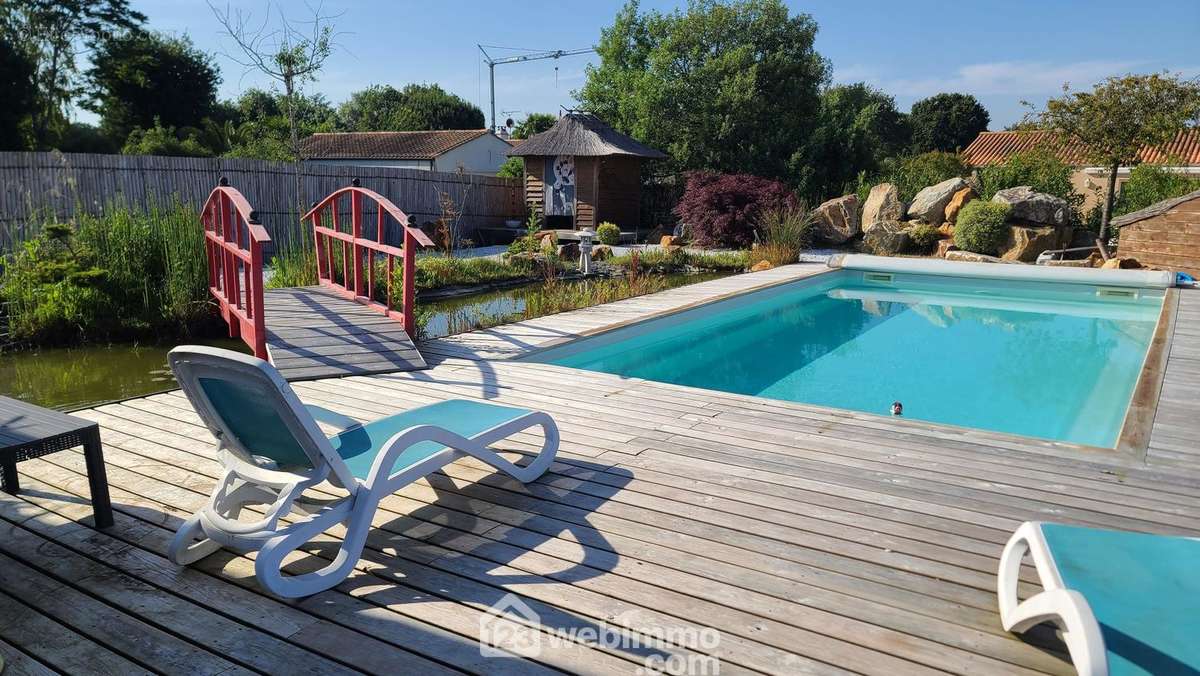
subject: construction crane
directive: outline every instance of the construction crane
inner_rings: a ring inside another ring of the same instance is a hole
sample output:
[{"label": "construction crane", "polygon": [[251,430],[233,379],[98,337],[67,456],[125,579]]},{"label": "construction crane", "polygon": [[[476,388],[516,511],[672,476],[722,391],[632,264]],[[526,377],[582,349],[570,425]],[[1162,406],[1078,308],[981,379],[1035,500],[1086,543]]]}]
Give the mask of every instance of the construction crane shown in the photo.
[{"label": "construction crane", "polygon": [[[529,53],[510,57],[493,58],[485,51],[485,45],[477,44],[489,68],[490,96],[490,128],[494,133],[497,129],[495,103],[495,67],[499,65],[546,59],[558,59],[563,57],[595,52],[595,47],[570,50],[554,50]],[[491,45],[486,46],[497,50],[498,47]]]}]

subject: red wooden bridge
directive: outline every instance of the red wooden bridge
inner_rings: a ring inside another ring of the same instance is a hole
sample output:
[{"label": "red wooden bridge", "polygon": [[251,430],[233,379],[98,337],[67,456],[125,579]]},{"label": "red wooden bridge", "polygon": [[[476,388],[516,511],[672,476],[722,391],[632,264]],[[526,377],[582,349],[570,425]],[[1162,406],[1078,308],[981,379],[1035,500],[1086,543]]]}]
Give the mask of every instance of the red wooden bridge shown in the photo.
[{"label": "red wooden bridge", "polygon": [[[415,334],[415,252],[419,246],[432,246],[432,242],[420,229],[410,226],[408,216],[382,195],[354,185],[333,192],[302,217],[313,234],[317,286],[264,289],[264,248],[271,240],[243,195],[223,181],[211,193],[202,210],[211,293],[218,302],[231,337],[239,337],[261,358],[269,360],[290,380],[421,369],[427,367],[413,341]],[[388,233],[400,233],[401,247],[385,243]]]}]

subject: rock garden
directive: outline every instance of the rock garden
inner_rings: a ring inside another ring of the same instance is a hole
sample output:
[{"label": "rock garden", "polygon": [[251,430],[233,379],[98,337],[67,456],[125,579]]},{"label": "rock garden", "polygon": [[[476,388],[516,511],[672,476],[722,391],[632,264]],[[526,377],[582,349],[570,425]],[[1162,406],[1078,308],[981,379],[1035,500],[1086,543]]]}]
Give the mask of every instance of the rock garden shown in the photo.
[{"label": "rock garden", "polygon": [[1075,211],[1067,200],[1022,185],[996,191],[990,200],[982,200],[969,179],[954,177],[919,190],[910,202],[903,201],[896,185],[887,182],[874,185],[861,205],[857,195],[851,194],[826,201],[815,209],[814,238],[817,243],[834,246],[848,246],[877,255],[931,255],[952,260],[1022,263],[1032,263],[1045,251],[1063,249],[1091,238],[1087,230],[1077,227]]}]

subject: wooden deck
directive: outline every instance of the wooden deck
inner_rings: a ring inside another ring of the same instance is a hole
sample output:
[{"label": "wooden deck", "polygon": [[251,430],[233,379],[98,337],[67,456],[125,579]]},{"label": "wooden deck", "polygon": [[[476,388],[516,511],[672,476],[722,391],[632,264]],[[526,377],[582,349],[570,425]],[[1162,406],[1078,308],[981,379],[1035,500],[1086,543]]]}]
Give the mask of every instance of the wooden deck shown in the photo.
[{"label": "wooden deck", "polygon": [[[83,454],[67,451],[20,464],[26,494],[0,497],[0,648],[13,674],[113,672],[220,673],[632,673],[651,655],[686,660],[716,656],[722,673],[1019,674],[1073,672],[1048,632],[1024,642],[1002,631],[995,610],[995,573],[1002,544],[1021,520],[1037,519],[1200,536],[1200,472],[1130,458],[1019,438],[504,360],[541,344],[763,284],[810,274],[821,268],[796,266],[699,284],[608,305],[423,344],[429,370],[295,383],[302,400],[362,420],[454,396],[547,410],[563,428],[561,457],[545,477],[526,487],[469,460],[461,461],[383,501],[366,554],[353,575],[337,588],[295,603],[272,599],[254,584],[252,558],[222,551],[193,569],[177,569],[163,557],[173,530],[204,502],[218,474],[212,441],[183,396],[173,392],[77,412],[101,424],[117,526],[103,533],[91,528]],[[533,659],[481,658],[477,642],[491,606],[512,592],[535,612],[543,650]],[[551,631],[602,627],[645,638],[670,628],[719,630],[718,645],[690,642],[681,630],[657,648],[601,647],[578,640],[550,641]],[[1183,330],[1176,365],[1200,348],[1200,337]],[[512,452],[534,452],[541,440],[523,434],[502,446]],[[330,547],[315,547],[312,556],[329,558]],[[300,571],[312,562],[305,556],[291,564]]]},{"label": "wooden deck", "polygon": [[1179,290],[1172,341],[1168,349],[1167,361],[1147,451],[1148,462],[1159,464],[1174,464],[1191,468],[1200,468],[1200,373],[1200,289]]},{"label": "wooden deck", "polygon": [[267,345],[271,361],[289,381],[423,369],[427,365],[399,322],[321,286],[295,288],[269,289],[264,292]]}]

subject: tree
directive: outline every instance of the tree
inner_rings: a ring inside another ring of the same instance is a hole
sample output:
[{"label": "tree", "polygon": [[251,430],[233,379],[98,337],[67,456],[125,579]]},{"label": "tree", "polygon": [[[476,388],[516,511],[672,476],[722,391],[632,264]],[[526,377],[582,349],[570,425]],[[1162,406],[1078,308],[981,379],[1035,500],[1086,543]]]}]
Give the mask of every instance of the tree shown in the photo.
[{"label": "tree", "polygon": [[[334,33],[330,22],[333,17],[321,14],[319,7],[312,12],[310,35],[303,33],[280,12],[279,28],[272,30],[266,29],[270,19],[270,8],[263,24],[257,29],[248,27],[250,16],[241,12],[231,13],[229,7],[223,12],[209,5],[228,36],[234,41],[242,57],[229,57],[247,69],[255,70],[279,82],[284,88],[283,102],[288,122],[288,150],[293,160],[300,160],[300,146],[299,107],[304,85],[313,81],[334,48]],[[300,165],[297,161],[294,173],[295,192],[298,214],[306,211],[301,186]]]},{"label": "tree", "polygon": [[0,150],[28,150],[32,116],[37,99],[37,90],[34,80],[36,65],[33,60],[5,35],[0,35],[0,91],[4,91],[4,101],[0,109]]},{"label": "tree", "polygon": [[812,168],[806,177],[801,177],[799,191],[813,202],[844,192],[862,171],[869,175],[878,173],[882,160],[900,155],[909,144],[909,129],[904,115],[897,110],[893,97],[862,83],[831,87],[822,93],[818,125],[812,135],[808,146],[807,165]]},{"label": "tree", "polygon": [[119,142],[125,140],[135,127],[146,129],[155,126],[155,120],[165,127],[200,127],[203,119],[212,116],[216,103],[216,89],[220,79],[217,67],[209,55],[196,49],[186,36],[177,38],[138,30],[127,32],[101,40],[91,58],[92,64],[86,75],[91,88],[89,100],[83,105],[100,116],[102,129]]},{"label": "tree", "polygon": [[781,0],[736,0],[728,4],[709,0],[693,0],[685,10],[665,14],[653,10],[642,15],[635,0],[619,10],[612,25],[603,30],[597,50],[601,65],[588,67],[586,83],[577,95],[584,107],[621,131],[670,154],[673,169],[708,169],[784,178],[800,170],[820,104],[820,89],[829,79],[830,65],[812,48],[818,26],[809,14],[791,15]]},{"label": "tree", "polygon": [[480,129],[485,125],[482,111],[476,106],[434,84],[409,84],[401,90],[385,85],[375,85],[354,93],[338,110],[339,128],[348,131],[408,131],[466,129]]},{"label": "tree", "polygon": [[509,157],[497,170],[497,177],[506,178],[523,178],[524,174],[524,165],[523,158],[519,157]]},{"label": "tree", "polygon": [[155,120],[153,126],[146,129],[137,126],[133,129],[121,150],[122,154],[133,155],[154,155],[200,157],[213,156],[213,151],[201,139],[201,132],[193,127],[179,130],[172,126],[164,126],[159,120]]},{"label": "tree", "polygon": [[941,93],[914,103],[909,116],[912,132],[912,152],[917,153],[932,151],[956,152],[966,147],[983,131],[987,129],[990,119],[988,112],[973,95],[956,93]]},{"label": "tree", "polygon": [[1186,126],[1200,121],[1200,83],[1165,73],[1146,75],[1113,76],[1098,84],[1089,92],[1073,92],[1064,84],[1062,97],[1050,99],[1037,118],[1044,127],[1053,131],[1061,142],[1079,144],[1089,164],[1108,168],[1109,172],[1099,231],[1100,240],[1105,240],[1112,213],[1118,169],[1122,166],[1134,166],[1139,160],[1138,153],[1144,147],[1160,146],[1168,142]]},{"label": "tree", "polygon": [[42,149],[51,145],[54,137],[66,128],[68,107],[79,93],[76,57],[82,50],[94,48],[105,35],[133,29],[145,21],[146,16],[129,8],[129,0],[5,0],[0,6],[0,27],[36,65],[36,81],[38,85],[38,100],[30,117],[34,146]]},{"label": "tree", "polygon": [[547,131],[557,123],[558,118],[552,114],[542,113],[532,113],[523,120],[515,125],[512,132],[512,138],[517,139],[526,139],[535,134]]},{"label": "tree", "polygon": [[[223,152],[224,156],[287,161],[292,161],[295,157],[290,149],[290,127],[286,103],[282,94],[256,89],[248,89],[235,102],[222,105],[230,110],[224,113],[234,125],[230,129],[224,124],[220,134],[225,142]],[[314,133],[335,130],[335,113],[326,99],[321,94],[301,95],[295,101],[295,118],[300,135],[305,137]]]}]

